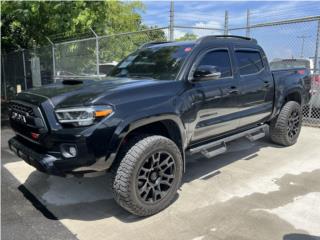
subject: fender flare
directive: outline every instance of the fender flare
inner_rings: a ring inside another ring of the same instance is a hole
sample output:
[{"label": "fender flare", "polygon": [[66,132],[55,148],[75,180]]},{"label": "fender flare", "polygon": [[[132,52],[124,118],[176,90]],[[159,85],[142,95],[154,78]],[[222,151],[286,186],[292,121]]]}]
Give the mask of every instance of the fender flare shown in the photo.
[{"label": "fender flare", "polygon": [[132,117],[127,119],[119,124],[116,129],[109,143],[108,154],[107,158],[108,166],[111,166],[115,159],[126,136],[136,129],[143,126],[150,124],[167,120],[173,121],[178,127],[181,140],[181,146],[178,146],[181,151],[183,160],[183,168],[185,172],[185,149],[187,146],[186,129],[183,123],[178,115],[174,114],[161,114],[159,115],[152,116],[136,117]]},{"label": "fender flare", "polygon": [[282,93],[280,92],[276,94],[275,99],[275,109],[274,113],[276,113],[272,115],[272,117],[278,115],[281,110],[281,109],[285,102],[285,98],[289,95],[293,93],[298,93],[300,96],[302,105],[304,103],[303,88],[297,86],[292,88],[287,89]]}]

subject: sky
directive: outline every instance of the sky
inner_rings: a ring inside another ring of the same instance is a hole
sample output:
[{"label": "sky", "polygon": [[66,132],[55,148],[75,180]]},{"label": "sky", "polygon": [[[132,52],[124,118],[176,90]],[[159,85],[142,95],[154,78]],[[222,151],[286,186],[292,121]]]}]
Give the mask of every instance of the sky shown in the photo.
[{"label": "sky", "polygon": [[[250,23],[253,24],[310,16],[320,15],[320,1],[174,1],[174,26],[209,27],[223,30],[225,10],[228,10],[229,20],[229,28],[246,26],[246,19],[247,9],[250,9]],[[310,57],[314,56],[315,50],[315,41],[317,29],[316,21],[296,24],[286,25],[276,27],[260,28],[251,31],[252,37],[256,38],[265,49],[269,58],[299,57],[303,51],[303,57]],[[169,24],[169,19],[170,1],[143,1],[147,10],[141,13],[143,23],[149,26],[167,27]],[[223,34],[222,30],[211,31],[205,30],[179,28],[175,28],[174,34],[176,39],[182,36],[187,32],[196,34],[198,36],[213,34]],[[237,31],[230,31],[229,34],[245,35],[245,30],[239,30]],[[306,36],[302,52],[302,39],[298,36]]]}]

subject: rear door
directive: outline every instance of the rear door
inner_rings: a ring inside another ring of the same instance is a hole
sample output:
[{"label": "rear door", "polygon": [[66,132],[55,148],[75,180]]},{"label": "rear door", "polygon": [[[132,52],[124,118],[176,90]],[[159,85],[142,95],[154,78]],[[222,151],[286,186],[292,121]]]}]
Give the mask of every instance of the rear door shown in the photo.
[{"label": "rear door", "polygon": [[221,74],[219,78],[205,80],[194,82],[192,90],[198,93],[201,97],[201,101],[197,100],[193,103],[197,105],[197,115],[193,131],[192,141],[204,140],[205,139],[222,134],[235,129],[238,127],[238,120],[237,116],[238,108],[237,102],[238,86],[238,82],[234,75],[230,53],[230,48],[220,48],[218,49],[211,49],[203,51],[199,56],[196,62],[196,66],[205,65],[210,65],[216,67]]},{"label": "rear door", "polygon": [[239,87],[240,93],[238,97],[240,106],[239,123],[239,127],[261,122],[271,115],[273,107],[274,85],[273,79],[269,69],[265,54],[258,49],[248,49],[250,48],[243,49],[239,48],[234,51],[235,60],[237,67],[237,74],[239,78]]}]

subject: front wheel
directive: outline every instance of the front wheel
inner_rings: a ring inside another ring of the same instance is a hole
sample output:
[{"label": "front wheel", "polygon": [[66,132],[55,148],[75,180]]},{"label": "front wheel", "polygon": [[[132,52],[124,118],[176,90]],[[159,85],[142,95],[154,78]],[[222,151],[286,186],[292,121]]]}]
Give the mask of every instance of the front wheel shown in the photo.
[{"label": "front wheel", "polygon": [[132,140],[134,141],[122,160],[117,170],[113,185],[113,190],[115,198],[118,204],[133,214],[140,216],[147,216],[152,215],[162,210],[171,204],[181,183],[182,173],[182,159],[181,154],[176,144],[169,139],[161,136],[150,136],[140,139]]},{"label": "front wheel", "polygon": [[289,101],[284,105],[279,114],[276,118],[271,121],[270,126],[270,134],[271,140],[275,143],[285,146],[290,146],[296,143],[298,136],[299,136],[302,124],[302,114],[301,107],[299,103],[293,101]]}]

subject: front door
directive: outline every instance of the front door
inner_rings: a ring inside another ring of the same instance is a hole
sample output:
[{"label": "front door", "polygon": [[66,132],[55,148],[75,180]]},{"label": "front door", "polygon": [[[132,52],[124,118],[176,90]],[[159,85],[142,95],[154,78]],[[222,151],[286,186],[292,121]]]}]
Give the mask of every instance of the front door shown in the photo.
[{"label": "front door", "polygon": [[238,91],[238,83],[233,73],[229,49],[214,49],[205,51],[198,57],[202,58],[196,66],[209,65],[214,67],[218,70],[216,71],[221,73],[220,77],[207,78],[204,80],[199,80],[194,82],[192,90],[196,92],[198,97],[195,103],[197,106],[197,115],[191,130],[193,134],[191,141],[195,142],[208,139],[220,135],[237,128],[239,124],[237,114],[239,110],[237,101]]}]

